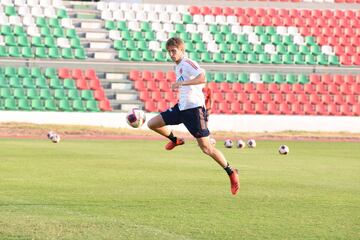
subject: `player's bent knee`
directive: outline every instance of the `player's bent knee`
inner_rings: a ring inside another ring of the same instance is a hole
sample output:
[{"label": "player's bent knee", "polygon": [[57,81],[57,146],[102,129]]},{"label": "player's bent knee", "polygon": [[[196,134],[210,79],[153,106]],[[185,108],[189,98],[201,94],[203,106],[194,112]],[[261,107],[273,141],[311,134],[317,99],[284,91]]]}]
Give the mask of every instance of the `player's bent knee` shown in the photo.
[{"label": "player's bent knee", "polygon": [[211,155],[212,153],[212,149],[213,151],[212,147],[202,146],[204,147],[201,147],[202,152],[207,155]]}]

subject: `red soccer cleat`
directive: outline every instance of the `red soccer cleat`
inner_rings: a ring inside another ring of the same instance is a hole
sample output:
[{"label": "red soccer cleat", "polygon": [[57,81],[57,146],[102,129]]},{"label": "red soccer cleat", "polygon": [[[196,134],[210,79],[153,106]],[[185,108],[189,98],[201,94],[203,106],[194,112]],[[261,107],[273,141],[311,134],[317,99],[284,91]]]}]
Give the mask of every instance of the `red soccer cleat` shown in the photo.
[{"label": "red soccer cleat", "polygon": [[183,141],[185,140],[181,138],[177,138],[177,139],[176,143],[175,143],[171,141],[170,142],[166,144],[165,149],[167,150],[171,150],[177,146],[182,145],[186,142]]},{"label": "red soccer cleat", "polygon": [[231,191],[233,195],[236,195],[239,190],[240,186],[238,171],[237,169],[234,169],[231,175],[229,175],[231,184]]}]

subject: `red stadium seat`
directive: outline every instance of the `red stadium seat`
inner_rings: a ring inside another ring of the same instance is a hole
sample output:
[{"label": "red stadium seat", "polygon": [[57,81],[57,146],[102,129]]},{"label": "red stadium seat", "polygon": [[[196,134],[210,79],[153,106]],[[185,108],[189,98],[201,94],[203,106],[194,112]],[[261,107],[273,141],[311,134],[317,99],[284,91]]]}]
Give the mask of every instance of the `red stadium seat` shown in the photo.
[{"label": "red stadium seat", "polygon": [[151,99],[151,95],[149,91],[145,90],[143,91],[139,91],[139,99],[144,102],[149,101]]},{"label": "red stadium seat", "polygon": [[344,75],[344,82],[348,84],[352,84],[355,83],[355,79],[353,75]]},{"label": "red stadium seat", "polygon": [[274,102],[277,103],[281,103],[286,102],[286,95],[279,92],[280,93],[275,93],[274,96]]},{"label": "red stadium seat", "polygon": [[275,115],[281,114],[280,110],[279,109],[279,105],[272,102],[271,102],[267,104],[267,113],[270,114],[277,114]]},{"label": "red stadium seat", "polygon": [[302,104],[296,103],[292,103],[291,106],[291,113],[294,115],[303,115],[304,113],[303,114]]},{"label": "red stadium seat", "polygon": [[315,105],[314,105],[310,103],[305,103],[303,107],[304,107],[304,113],[307,115],[314,115],[315,113]]},{"label": "red stadium seat", "polygon": [[[240,16],[236,14],[239,14],[239,12],[240,11],[242,10],[237,10],[235,9],[235,12],[234,9],[235,8],[230,7],[224,7],[222,10],[222,14],[226,16],[233,15]],[[216,14],[219,15],[221,14]],[[237,11],[238,11],[237,13],[236,11]]]},{"label": "red stadium seat", "polygon": [[289,104],[287,103],[280,103],[279,106],[279,110],[281,114],[290,115],[291,113],[291,109]]},{"label": "red stadium seat", "polygon": [[272,99],[272,95],[270,93],[266,92],[262,94],[261,95],[261,101],[267,103],[274,101]]},{"label": "red stadium seat", "polygon": [[167,91],[169,92],[164,92],[164,99],[166,99],[170,101],[177,100],[177,98],[174,92],[172,91]]},{"label": "red stadium seat", "polygon": [[249,95],[249,99],[251,103],[255,103],[260,102],[260,99],[259,94],[254,92],[255,93],[250,93]]},{"label": "red stadium seat", "polygon": [[156,71],[155,73],[154,71],[154,80],[159,81],[166,81],[166,77],[164,73],[165,72],[160,71]]},{"label": "red stadium seat", "polygon": [[[97,78],[97,75],[95,70],[93,69],[86,69],[84,74],[86,79],[92,79]],[[138,70],[139,75],[140,77],[140,74]],[[131,75],[131,72],[130,73]]]},{"label": "red stadium seat", "polygon": [[341,85],[340,86],[340,93],[344,95],[348,95],[351,94],[351,87],[350,87],[351,85],[344,83]]},{"label": "red stadium seat", "polygon": [[137,81],[141,79],[141,72],[137,70],[131,70],[129,74],[129,79],[135,81]]},{"label": "red stadium seat", "polygon": [[322,96],[321,94],[321,102],[324,104],[328,104],[332,102],[333,100],[333,99],[332,95],[327,94],[323,94]]},{"label": "red stadium seat", "polygon": [[209,82],[207,85],[214,93],[217,92],[219,92],[220,91],[218,86],[217,83],[213,82]]},{"label": "red stadium seat", "polygon": [[309,77],[310,84],[316,84],[314,85],[320,84],[321,80],[320,81],[320,76],[316,74],[310,74]]},{"label": "red stadium seat", "polygon": [[339,86],[333,83],[329,83],[331,84],[328,84],[328,92],[331,94],[335,94],[333,95],[338,94],[340,93],[339,88]]},{"label": "red stadium seat", "polygon": [[328,115],[327,109],[326,108],[324,104],[320,103],[318,104],[316,104],[315,107],[315,113],[318,115]]},{"label": "red stadium seat", "polygon": [[209,6],[202,6],[198,9],[200,10],[200,14],[205,15],[210,15],[211,14],[211,10]]},{"label": "red stadium seat", "polygon": [[146,88],[150,91],[158,91],[159,89],[155,81],[147,81],[146,84]]},{"label": "red stadium seat", "polygon": [[99,101],[101,101],[105,99],[106,99],[106,97],[103,89],[98,89],[100,90],[95,90],[94,93],[94,98]]},{"label": "red stadium seat", "polygon": [[348,104],[353,105],[359,102],[359,100],[358,95],[350,94],[351,95],[346,95],[345,97],[347,105]]},{"label": "red stadium seat", "polygon": [[174,71],[169,71],[167,72],[166,73],[166,77],[167,81],[171,82],[175,82],[176,80],[176,75]]},{"label": "red stadium seat", "polygon": [[243,104],[243,110],[245,114],[253,114],[257,113],[255,111],[254,104],[250,103],[251,102],[247,102]]},{"label": "red stadium seat", "polygon": [[93,79],[88,81],[89,85],[89,88],[93,90],[103,89],[102,88],[102,87],[99,79],[95,79],[95,78]]},{"label": "red stadium seat", "polygon": [[324,94],[328,92],[327,89],[327,85],[325,84],[320,83],[316,85],[315,84],[316,89],[316,93],[320,94]]},{"label": "red stadium seat", "polygon": [[251,93],[256,92],[255,88],[253,83],[245,83],[244,86],[244,91],[247,93]]},{"label": "red stadium seat", "polygon": [[171,91],[171,87],[169,82],[165,81],[160,81],[159,84],[159,90],[165,92]]},{"label": "red stadium seat", "polygon": [[231,113],[236,114],[241,113],[241,107],[239,102],[234,102],[230,103],[230,109]]},{"label": "red stadium seat", "polygon": [[353,105],[352,109],[353,113],[353,115],[358,116],[360,116],[360,104],[358,103],[354,105]]},{"label": "red stadium seat", "polygon": [[[238,17],[243,16],[245,14],[245,10],[242,8],[234,8],[234,15]],[[224,11],[223,13],[225,14]]]},{"label": "red stadium seat", "polygon": [[260,102],[256,102],[258,103],[255,103],[255,113],[258,114],[266,114],[266,112],[265,108],[264,103]]},{"label": "red stadium seat", "polygon": [[154,90],[155,91],[152,91],[151,95],[153,100],[158,101],[162,101],[164,99],[162,93],[162,92]]},{"label": "red stadium seat", "polygon": [[99,109],[102,111],[111,111],[113,110],[111,106],[110,101],[107,99],[105,99],[99,102]]},{"label": "red stadium seat", "polygon": [[75,81],[75,86],[76,84],[77,89],[86,90],[90,89],[89,86],[88,81],[87,81],[84,79],[80,79]]},{"label": "red stadium seat", "polygon": [[218,106],[220,114],[221,113],[226,114],[230,114],[231,112],[230,104],[227,102],[220,102]]},{"label": "red stadium seat", "polygon": [[263,93],[267,92],[266,87],[265,89],[265,84],[263,83],[258,83],[254,86],[256,87],[256,92],[259,93]]},{"label": "red stadium seat", "polygon": [[153,81],[154,79],[152,72],[150,71],[145,70],[145,71],[142,72],[142,79],[146,81]]},{"label": "red stadium seat", "polygon": [[80,69],[73,69],[72,72],[72,78],[75,79],[83,79],[85,77],[82,70]]},{"label": "red stadium seat", "polygon": [[339,108],[340,108],[339,110],[341,114],[341,115],[348,116],[354,115],[354,113],[352,111],[352,107],[349,105],[345,103],[346,104],[341,104]]},{"label": "red stadium seat", "polygon": [[248,95],[246,93],[242,92],[240,93],[238,93],[237,96],[238,101],[244,103],[242,102],[247,102],[248,100]]},{"label": "red stadium seat", "polygon": [[303,103],[304,104],[309,102],[309,98],[307,94],[303,93],[299,93],[301,94],[298,94],[297,98],[299,103]]},{"label": "red stadium seat", "polygon": [[[218,7],[214,6],[216,7],[211,7],[211,15],[218,16],[216,15],[221,15],[223,10],[221,7]],[[229,14],[227,15],[231,15],[233,14]]]},{"label": "red stadium seat", "polygon": [[292,84],[292,92],[297,93],[303,93],[304,87],[302,84]]},{"label": "red stadium seat", "polygon": [[219,87],[220,91],[225,92],[231,92],[232,90],[230,86],[232,84],[225,82],[221,82],[220,84],[219,82]]},{"label": "red stadium seat", "polygon": [[239,93],[243,91],[243,84],[239,83],[233,83],[232,86],[232,90],[235,92]]},{"label": "red stadium seat", "polygon": [[157,111],[157,107],[153,101],[149,101],[145,102],[145,110],[149,112],[153,112]]},{"label": "red stadium seat", "polygon": [[315,105],[321,103],[321,97],[317,94],[311,94],[309,98],[310,103],[315,104]]},{"label": "red stadium seat", "polygon": [[330,115],[341,115],[340,113],[340,109],[339,105],[335,104],[328,104],[327,107],[328,111]]},{"label": "red stadium seat", "polygon": [[195,6],[190,6],[189,9],[188,8],[190,14],[193,15],[200,14],[200,10],[199,7]]},{"label": "red stadium seat", "polygon": [[157,108],[158,112],[160,112],[164,111],[170,107],[169,105],[170,105],[168,101],[166,100],[162,100],[158,102],[157,103]]},{"label": "red stadium seat", "polygon": [[344,95],[342,95],[336,94],[338,95],[334,95],[334,103],[338,104],[342,104],[346,103],[346,101]]},{"label": "red stadium seat", "polygon": [[59,68],[58,70],[58,74],[59,78],[65,79],[67,78],[71,78],[71,76],[70,69],[66,68]]},{"label": "red stadium seat", "polygon": [[141,91],[146,89],[146,87],[143,81],[136,81],[135,83],[134,81],[134,86],[136,90]]},{"label": "red stadium seat", "polygon": [[304,92],[308,94],[312,94],[316,92],[315,85],[311,84],[305,84],[304,87]]},{"label": "red stadium seat", "polygon": [[297,100],[295,95],[291,93],[287,93],[285,96],[285,99],[287,103],[291,104],[297,101]]},{"label": "red stadium seat", "polygon": [[276,93],[280,92],[280,89],[279,84],[273,83],[269,83],[268,86],[268,91],[271,93]]}]

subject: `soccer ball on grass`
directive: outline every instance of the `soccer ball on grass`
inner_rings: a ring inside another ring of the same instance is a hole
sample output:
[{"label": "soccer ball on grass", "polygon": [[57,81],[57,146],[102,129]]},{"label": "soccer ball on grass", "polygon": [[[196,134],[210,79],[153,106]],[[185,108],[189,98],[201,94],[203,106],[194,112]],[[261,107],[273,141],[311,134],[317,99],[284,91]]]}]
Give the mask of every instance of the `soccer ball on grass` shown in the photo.
[{"label": "soccer ball on grass", "polygon": [[230,139],[226,139],[224,142],[224,146],[227,148],[232,148],[233,146],[233,141]]},{"label": "soccer ball on grass", "polygon": [[244,141],[240,139],[236,141],[238,142],[236,144],[237,148],[241,148],[239,149],[244,148],[245,148],[246,145]]},{"label": "soccer ball on grass", "polygon": [[138,128],[142,126],[145,122],[146,120],[146,116],[144,111],[140,109],[136,108],[133,108],[127,113],[126,118],[127,122],[130,126],[134,128]]},{"label": "soccer ball on grass", "polygon": [[247,146],[250,148],[255,148],[256,146],[256,141],[253,139],[249,139],[247,142]]},{"label": "soccer ball on grass", "polygon": [[281,145],[278,150],[279,154],[284,155],[288,154],[289,152],[289,147],[285,145]]}]

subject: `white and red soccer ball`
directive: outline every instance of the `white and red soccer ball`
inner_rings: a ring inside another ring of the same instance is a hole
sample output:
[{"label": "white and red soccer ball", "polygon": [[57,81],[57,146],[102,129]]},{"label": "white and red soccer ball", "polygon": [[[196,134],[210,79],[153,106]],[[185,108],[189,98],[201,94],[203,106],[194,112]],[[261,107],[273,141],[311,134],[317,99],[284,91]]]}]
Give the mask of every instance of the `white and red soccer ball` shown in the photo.
[{"label": "white and red soccer ball", "polygon": [[232,148],[233,146],[233,141],[230,139],[226,139],[224,142],[224,146],[227,148]]},{"label": "white and red soccer ball", "polygon": [[237,148],[241,148],[239,149],[245,148],[246,145],[244,141],[240,139],[238,140],[237,140],[236,144]]},{"label": "white and red soccer ball", "polygon": [[127,122],[130,126],[134,128],[138,128],[142,126],[145,122],[146,120],[146,116],[144,111],[140,109],[136,108],[133,108],[127,113],[126,118]]}]

